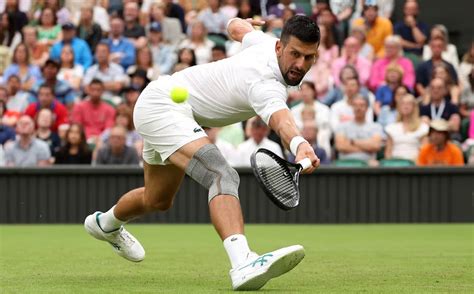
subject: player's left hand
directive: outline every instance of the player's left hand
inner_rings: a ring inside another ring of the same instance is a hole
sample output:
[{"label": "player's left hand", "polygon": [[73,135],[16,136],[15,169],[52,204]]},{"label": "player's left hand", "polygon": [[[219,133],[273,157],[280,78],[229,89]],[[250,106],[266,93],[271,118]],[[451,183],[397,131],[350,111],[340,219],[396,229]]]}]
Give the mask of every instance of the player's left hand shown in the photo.
[{"label": "player's left hand", "polygon": [[312,147],[309,143],[303,142],[298,146],[296,158],[295,157],[295,162],[298,162],[306,158],[310,159],[312,163],[312,167],[303,170],[302,173],[305,174],[309,174],[313,172],[318,168],[320,164],[320,160],[316,155],[313,148]]}]

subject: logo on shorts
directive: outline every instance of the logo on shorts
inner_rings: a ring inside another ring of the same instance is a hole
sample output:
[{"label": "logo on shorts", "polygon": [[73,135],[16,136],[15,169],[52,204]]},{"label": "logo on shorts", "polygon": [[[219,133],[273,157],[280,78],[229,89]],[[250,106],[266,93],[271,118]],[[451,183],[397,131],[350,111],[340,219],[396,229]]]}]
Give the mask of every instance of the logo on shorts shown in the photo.
[{"label": "logo on shorts", "polygon": [[195,133],[201,132],[204,131],[200,128],[196,128],[193,130],[194,132]]}]

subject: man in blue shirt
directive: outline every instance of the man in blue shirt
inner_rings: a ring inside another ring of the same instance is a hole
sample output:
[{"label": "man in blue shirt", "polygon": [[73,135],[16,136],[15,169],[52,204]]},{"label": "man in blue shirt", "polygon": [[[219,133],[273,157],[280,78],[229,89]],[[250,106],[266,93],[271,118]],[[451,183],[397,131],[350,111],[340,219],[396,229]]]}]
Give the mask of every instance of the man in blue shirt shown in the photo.
[{"label": "man in blue shirt", "polygon": [[118,17],[112,17],[110,24],[110,36],[108,39],[104,40],[109,46],[111,54],[111,62],[117,63],[121,65],[125,70],[131,65],[135,63],[135,48],[132,42],[123,36],[124,28],[124,23],[122,19]]},{"label": "man in blue shirt", "polygon": [[74,55],[74,62],[82,65],[85,70],[91,65],[93,60],[92,57],[91,50],[87,42],[83,40],[76,37],[76,30],[75,26],[71,23],[65,23],[62,27],[63,40],[56,43],[51,47],[50,52],[50,58],[54,60],[59,62],[62,49],[65,44],[69,43],[73,49]]},{"label": "man in blue shirt", "polygon": [[412,53],[418,56],[421,56],[423,51],[423,46],[426,40],[429,33],[428,25],[424,23],[417,20],[419,10],[418,7],[418,3],[415,1],[407,1],[404,6],[404,20],[397,22],[394,26],[394,34],[402,36],[402,43],[404,52],[408,53]]}]

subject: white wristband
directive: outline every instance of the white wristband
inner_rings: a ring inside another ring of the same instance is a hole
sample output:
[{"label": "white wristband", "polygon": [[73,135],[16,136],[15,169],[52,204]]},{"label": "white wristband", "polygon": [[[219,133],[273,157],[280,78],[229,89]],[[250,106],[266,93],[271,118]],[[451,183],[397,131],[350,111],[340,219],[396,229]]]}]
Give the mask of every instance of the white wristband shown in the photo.
[{"label": "white wristband", "polygon": [[296,136],[294,137],[293,137],[290,143],[290,150],[292,154],[296,156],[297,150],[299,145],[304,142],[308,143],[307,139],[306,141],[302,136]]}]

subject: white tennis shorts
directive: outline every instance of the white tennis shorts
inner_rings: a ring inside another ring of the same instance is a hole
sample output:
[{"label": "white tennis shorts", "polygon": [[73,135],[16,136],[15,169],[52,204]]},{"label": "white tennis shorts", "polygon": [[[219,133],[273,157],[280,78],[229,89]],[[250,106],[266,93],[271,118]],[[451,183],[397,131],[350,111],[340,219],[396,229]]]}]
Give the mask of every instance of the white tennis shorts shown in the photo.
[{"label": "white tennis shorts", "polygon": [[167,160],[173,153],[186,144],[200,138],[207,136],[205,132],[194,119],[191,107],[187,102],[181,103],[176,103],[171,100],[170,93],[172,86],[169,76],[162,76],[157,80],[152,82],[143,90],[138,99],[135,106],[133,116],[135,127],[144,140],[143,153],[143,160],[149,164],[156,165],[161,165],[170,164]]}]

